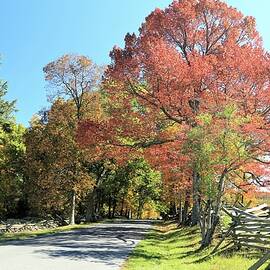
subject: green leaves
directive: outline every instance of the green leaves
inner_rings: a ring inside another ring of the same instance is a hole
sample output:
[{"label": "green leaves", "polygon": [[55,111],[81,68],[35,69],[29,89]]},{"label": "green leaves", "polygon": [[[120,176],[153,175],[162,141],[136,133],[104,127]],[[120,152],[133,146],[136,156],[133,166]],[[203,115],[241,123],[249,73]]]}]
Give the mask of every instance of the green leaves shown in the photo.
[{"label": "green leaves", "polygon": [[130,185],[132,190],[134,194],[137,194],[137,200],[139,200],[146,202],[157,199],[160,193],[161,189],[161,174],[157,171],[153,170],[149,165],[144,159],[139,159],[132,161],[128,164],[127,168],[129,172],[128,176],[130,180]]},{"label": "green leaves", "polygon": [[2,125],[2,126],[11,121],[15,121],[14,120],[12,113],[15,111],[15,101],[11,101],[11,102],[4,100],[4,96],[6,95],[7,91],[7,82],[0,80],[0,125]]},{"label": "green leaves", "polygon": [[24,157],[25,151],[24,139],[23,138],[25,131],[24,127],[15,123],[9,122],[9,129],[0,126],[0,216],[4,216],[8,214],[16,215],[18,201],[22,199],[23,170]]},{"label": "green leaves", "polygon": [[188,139],[184,147],[185,153],[189,153],[192,157],[193,163],[191,164],[201,176],[201,188],[206,196],[212,198],[216,193],[216,186],[217,180],[225,168],[227,171],[238,169],[248,158],[250,154],[248,148],[251,139],[241,131],[241,125],[249,121],[246,117],[239,115],[235,105],[231,104],[224,107],[217,115],[211,115],[208,113],[202,113],[197,116],[198,121],[196,126],[190,129],[188,135]]},{"label": "green leaves", "polygon": [[203,125],[210,125],[212,120],[212,115],[208,113],[202,113],[198,115],[197,118],[201,123]]},{"label": "green leaves", "polygon": [[25,131],[24,127],[15,123],[15,120],[12,113],[15,111],[15,101],[7,102],[4,98],[7,92],[7,83],[4,81],[0,81],[0,216],[4,216],[8,214],[16,214],[18,201],[21,199],[21,195],[23,179],[23,160],[25,151],[25,147],[23,138]]},{"label": "green leaves", "polygon": [[224,110],[220,113],[221,118],[222,116],[226,119],[230,119],[232,118],[236,115],[237,111],[237,107],[233,104],[228,104],[230,105],[225,106]]}]

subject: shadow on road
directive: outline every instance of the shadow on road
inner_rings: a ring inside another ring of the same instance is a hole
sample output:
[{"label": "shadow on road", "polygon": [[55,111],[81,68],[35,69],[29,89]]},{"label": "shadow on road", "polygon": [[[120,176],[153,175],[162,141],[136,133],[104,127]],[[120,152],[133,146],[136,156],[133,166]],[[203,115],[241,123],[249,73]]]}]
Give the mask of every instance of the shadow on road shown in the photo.
[{"label": "shadow on road", "polygon": [[115,221],[112,223],[99,224],[95,227],[86,228],[77,230],[32,238],[24,240],[14,240],[1,243],[0,246],[16,246],[24,248],[33,248],[33,254],[53,258],[65,258],[71,260],[84,260],[94,262],[100,262],[105,263],[108,265],[116,265],[120,260],[124,260],[128,255],[136,243],[143,238],[148,229],[151,227],[151,221],[120,221]]}]

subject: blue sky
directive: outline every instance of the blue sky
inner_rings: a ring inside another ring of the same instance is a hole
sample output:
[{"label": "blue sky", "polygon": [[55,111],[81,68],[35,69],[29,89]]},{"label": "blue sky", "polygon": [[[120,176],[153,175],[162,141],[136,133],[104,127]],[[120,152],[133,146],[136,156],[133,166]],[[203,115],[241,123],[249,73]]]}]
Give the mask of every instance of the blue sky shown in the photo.
[{"label": "blue sky", "polygon": [[[114,45],[122,46],[124,37],[127,32],[136,32],[146,16],[156,7],[162,8],[168,5],[172,0],[53,0],[10,0],[1,2],[0,31],[1,38],[0,47],[1,61],[0,78],[7,80],[9,84],[8,99],[16,99],[18,111],[16,115],[18,122],[27,125],[32,115],[43,107],[47,106],[45,84],[43,77],[42,68],[49,62],[66,53],[74,53],[86,55],[93,59],[96,63],[101,64],[109,63],[109,52]],[[270,6],[270,0],[226,0],[226,2],[240,9],[244,14],[254,16],[257,21],[257,27],[263,37],[265,48],[270,49],[270,18],[269,14]]]}]

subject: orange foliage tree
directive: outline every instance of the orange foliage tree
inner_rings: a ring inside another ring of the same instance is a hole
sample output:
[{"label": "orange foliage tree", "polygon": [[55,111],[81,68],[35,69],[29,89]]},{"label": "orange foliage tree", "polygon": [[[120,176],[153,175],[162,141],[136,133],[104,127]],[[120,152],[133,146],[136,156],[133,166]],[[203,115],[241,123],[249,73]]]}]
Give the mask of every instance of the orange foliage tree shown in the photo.
[{"label": "orange foliage tree", "polygon": [[[45,75],[45,79],[48,83],[48,90],[51,90],[48,94],[49,99],[53,101],[56,97],[56,99],[60,97],[65,99],[69,99],[74,105],[76,109],[76,125],[85,115],[84,107],[87,107],[87,97],[89,93],[97,89],[103,69],[102,67],[96,65],[92,60],[85,56],[78,55],[66,54],[56,60],[49,63],[43,69]],[[75,224],[76,191],[74,187],[72,198],[72,203],[70,219],[70,224]],[[99,119],[99,115],[96,115],[96,118]]]},{"label": "orange foliage tree", "polygon": [[[71,100],[65,101],[62,99],[58,99],[53,104],[50,110],[43,113],[42,117],[34,117],[30,127],[27,131],[25,137],[26,148],[25,162],[26,190],[31,207],[32,212],[36,214],[53,213],[64,214],[68,213],[70,220],[74,219],[75,209],[73,198],[74,190],[76,193],[76,199],[77,203],[83,200],[93,186],[94,182],[94,178],[89,169],[89,165],[92,161],[92,155],[91,151],[83,151],[76,142],[77,120],[76,108]],[[86,93],[84,99],[84,104],[82,111],[86,110],[84,116],[88,119],[98,119],[102,114],[100,103],[100,98],[98,93]]]},{"label": "orange foliage tree", "polygon": [[[147,149],[142,153],[153,162],[159,162],[164,172],[179,173],[184,167],[185,179],[192,179],[193,210],[192,215],[193,224],[201,223],[203,245],[209,245],[215,230],[221,205],[221,199],[224,192],[225,180],[229,178],[230,173],[241,168],[255,174],[257,163],[267,164],[265,157],[269,152],[269,120],[270,106],[269,83],[269,56],[263,49],[261,39],[255,27],[255,20],[251,17],[246,17],[235,9],[220,1],[212,0],[181,0],[173,2],[166,10],[157,9],[148,16],[139,31],[139,35],[126,34],[124,49],[115,47],[110,54],[112,61],[106,72],[104,80],[104,91],[108,100],[108,119],[103,123],[85,122],[81,124],[79,139],[88,145],[98,143],[109,146],[113,153],[128,151],[139,148]],[[208,204],[209,214],[214,209],[214,214],[207,226],[201,222],[202,210],[202,201],[205,194],[202,187],[205,177],[213,167],[215,171],[211,183],[217,183],[217,198]],[[215,148],[208,152],[204,148],[204,142],[198,135],[199,133],[209,139],[209,144]],[[209,165],[202,154],[217,162],[214,167]],[[232,137],[227,141],[227,131]],[[226,113],[230,108],[235,108],[230,112]],[[237,146],[229,144],[235,142]],[[207,133],[208,128],[211,132]]]}]

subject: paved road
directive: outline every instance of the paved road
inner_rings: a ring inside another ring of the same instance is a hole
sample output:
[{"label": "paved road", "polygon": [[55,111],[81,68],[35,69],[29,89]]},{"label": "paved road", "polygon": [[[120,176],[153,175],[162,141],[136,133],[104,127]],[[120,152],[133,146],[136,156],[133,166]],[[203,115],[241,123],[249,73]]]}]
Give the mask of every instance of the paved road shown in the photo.
[{"label": "paved road", "polygon": [[0,269],[3,270],[93,270],[118,270],[133,248],[144,235],[151,226],[151,222],[147,221],[118,221],[110,224],[98,224],[94,227],[56,234],[18,241],[9,241],[0,244]]}]

